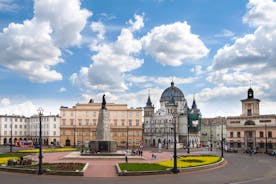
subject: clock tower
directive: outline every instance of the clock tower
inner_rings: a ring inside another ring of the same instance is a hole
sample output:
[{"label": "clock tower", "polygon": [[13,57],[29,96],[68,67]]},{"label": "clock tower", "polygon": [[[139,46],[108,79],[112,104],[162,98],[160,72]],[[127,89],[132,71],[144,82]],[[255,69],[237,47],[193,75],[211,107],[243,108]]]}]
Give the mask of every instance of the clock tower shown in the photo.
[{"label": "clock tower", "polygon": [[259,99],[255,99],[254,96],[254,92],[252,88],[250,87],[248,90],[247,95],[247,99],[245,99],[241,100],[242,104],[242,116],[250,117],[254,116],[258,116],[259,114],[259,105],[260,101]]}]

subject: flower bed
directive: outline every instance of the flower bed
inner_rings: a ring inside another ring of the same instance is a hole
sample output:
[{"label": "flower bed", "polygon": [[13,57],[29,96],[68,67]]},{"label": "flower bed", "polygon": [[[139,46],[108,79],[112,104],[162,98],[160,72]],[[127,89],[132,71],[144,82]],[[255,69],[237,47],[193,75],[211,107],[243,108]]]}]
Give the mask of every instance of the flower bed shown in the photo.
[{"label": "flower bed", "polygon": [[[221,158],[217,156],[212,156],[208,155],[200,156],[194,155],[196,156],[188,156],[182,157],[177,159],[177,167],[180,168],[196,167],[197,166],[207,165],[218,162],[222,159]],[[173,160],[169,160],[165,161],[155,163],[158,164],[162,166],[169,167],[173,168]]]},{"label": "flower bed", "polygon": [[[53,152],[61,152],[74,151],[78,151],[78,149],[76,148],[51,148],[47,149],[42,149],[43,154],[44,153]],[[31,149],[27,150],[18,150],[19,153],[38,153],[39,151],[39,149]]]}]

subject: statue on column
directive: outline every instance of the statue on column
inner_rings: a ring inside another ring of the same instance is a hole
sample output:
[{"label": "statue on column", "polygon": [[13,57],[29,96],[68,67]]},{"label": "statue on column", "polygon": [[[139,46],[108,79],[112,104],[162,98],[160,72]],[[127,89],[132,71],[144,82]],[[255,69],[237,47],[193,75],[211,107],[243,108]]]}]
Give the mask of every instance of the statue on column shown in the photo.
[{"label": "statue on column", "polygon": [[105,94],[104,94],[102,98],[102,109],[106,109],[106,105]]}]

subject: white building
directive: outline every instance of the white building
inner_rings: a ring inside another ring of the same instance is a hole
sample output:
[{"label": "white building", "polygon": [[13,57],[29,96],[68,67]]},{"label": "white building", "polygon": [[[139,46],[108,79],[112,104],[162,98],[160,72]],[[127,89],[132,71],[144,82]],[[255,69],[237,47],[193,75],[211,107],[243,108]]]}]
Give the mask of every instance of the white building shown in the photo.
[{"label": "white building", "polygon": [[[187,103],[183,93],[180,89],[174,86],[174,82],[171,82],[171,86],[166,89],[162,94],[160,100],[160,109],[154,112],[154,107],[149,96],[145,107],[144,108],[144,125],[143,138],[145,146],[155,146],[162,145],[163,147],[167,146],[174,141],[174,134],[173,136],[174,128],[174,122],[176,122],[176,139],[178,143],[183,143],[185,146],[187,143],[187,129],[188,117],[187,112],[188,108],[187,107]],[[174,110],[174,106],[176,111],[175,118],[173,116]],[[172,105],[175,104],[176,106]]]},{"label": "white building", "polygon": [[[39,133],[39,117],[37,116],[27,117],[23,116],[11,115],[0,115],[0,145],[5,145],[10,143],[12,138],[14,144],[19,145],[19,141],[26,140],[24,141],[31,140],[36,144],[38,143]],[[42,143],[45,145],[57,144],[59,143],[60,135],[60,119],[58,115],[51,115],[47,116],[43,116],[42,119]]]}]

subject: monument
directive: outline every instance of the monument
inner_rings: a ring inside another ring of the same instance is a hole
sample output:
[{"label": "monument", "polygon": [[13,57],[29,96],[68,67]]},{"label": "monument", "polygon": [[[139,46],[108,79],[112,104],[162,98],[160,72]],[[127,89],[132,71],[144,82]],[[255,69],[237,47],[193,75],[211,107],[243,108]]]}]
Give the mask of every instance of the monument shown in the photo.
[{"label": "monument", "polygon": [[103,95],[102,101],[102,105],[100,111],[99,109],[98,123],[96,129],[96,140],[92,141],[90,141],[90,148],[92,153],[99,153],[97,152],[104,153],[113,153],[117,151],[117,142],[112,140],[110,128],[109,117],[109,112],[107,108],[106,107],[105,95]]}]

